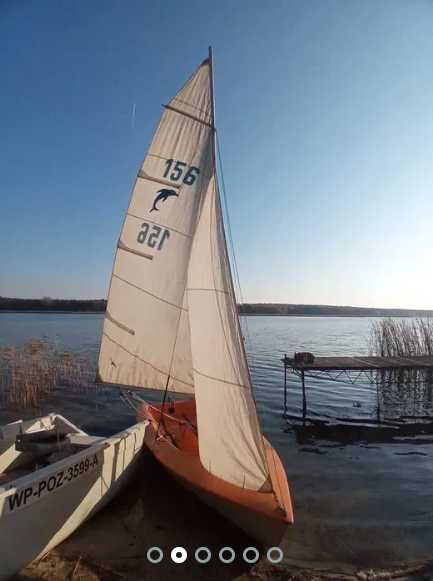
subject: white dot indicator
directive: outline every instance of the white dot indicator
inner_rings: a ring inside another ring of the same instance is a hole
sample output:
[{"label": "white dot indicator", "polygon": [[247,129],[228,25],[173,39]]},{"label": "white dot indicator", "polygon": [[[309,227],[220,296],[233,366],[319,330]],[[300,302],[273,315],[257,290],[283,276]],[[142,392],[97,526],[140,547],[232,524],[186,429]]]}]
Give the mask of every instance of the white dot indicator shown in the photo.
[{"label": "white dot indicator", "polygon": [[174,563],[179,564],[184,563],[186,560],[188,555],[186,550],[184,547],[178,546],[179,547],[174,547],[171,552],[171,558]]},{"label": "white dot indicator", "polygon": [[[259,552],[256,547],[254,547],[250,546],[250,547],[245,548],[243,552],[243,558],[246,563],[253,564],[257,562],[259,560],[260,556]],[[248,556],[252,554],[254,556]]]},{"label": "white dot indicator", "polygon": [[161,562],[163,558],[163,552],[160,547],[155,546],[148,548],[147,554],[147,558],[149,562],[153,564],[157,564]]},{"label": "white dot indicator", "polygon": [[[197,562],[201,564],[205,564],[209,562],[212,556],[212,554],[208,547],[202,546],[203,547],[198,547],[195,552],[195,558]],[[205,556],[201,556],[204,552]]]},{"label": "white dot indicator", "polygon": [[[221,548],[219,552],[219,558],[221,562],[225,564],[229,564],[233,562],[235,559],[235,552],[232,547],[227,546],[222,548]],[[228,555],[230,556],[225,556]]]},{"label": "white dot indicator", "polygon": [[[267,552],[267,557],[268,561],[274,564],[277,564],[281,562],[283,558],[283,552],[279,547],[275,546],[274,547],[270,547]],[[277,556],[272,556],[275,552]]]}]

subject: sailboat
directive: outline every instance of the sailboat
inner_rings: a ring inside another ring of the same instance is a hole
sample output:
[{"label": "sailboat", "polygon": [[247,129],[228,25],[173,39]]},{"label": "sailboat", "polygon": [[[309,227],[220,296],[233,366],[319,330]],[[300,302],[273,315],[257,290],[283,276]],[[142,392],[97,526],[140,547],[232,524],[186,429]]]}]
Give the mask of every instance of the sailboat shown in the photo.
[{"label": "sailboat", "polygon": [[[156,389],[162,392],[162,403],[154,406],[142,399],[137,409],[138,419],[151,422],[145,433],[146,446],[169,472],[183,484],[262,543],[276,542],[293,520],[293,510],[286,474],[278,454],[262,434],[258,419],[237,308],[226,242],[216,167],[216,148],[212,53],[209,49],[209,55],[165,108],[149,149],[139,170],[117,247],[104,322],[98,369],[100,381],[143,389]],[[170,399],[169,394],[185,394],[188,399]]]}]

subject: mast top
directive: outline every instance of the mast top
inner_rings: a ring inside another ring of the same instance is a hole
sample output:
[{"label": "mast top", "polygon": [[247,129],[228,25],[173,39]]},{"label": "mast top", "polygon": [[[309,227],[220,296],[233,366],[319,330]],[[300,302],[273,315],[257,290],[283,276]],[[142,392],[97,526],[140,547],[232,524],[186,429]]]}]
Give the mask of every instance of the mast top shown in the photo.
[{"label": "mast top", "polygon": [[209,51],[208,55],[208,59],[210,72],[210,94],[211,106],[212,124],[215,130],[216,125],[215,120],[215,109],[214,86],[214,78],[213,59],[213,55],[212,48],[213,47],[209,46],[208,51]]}]

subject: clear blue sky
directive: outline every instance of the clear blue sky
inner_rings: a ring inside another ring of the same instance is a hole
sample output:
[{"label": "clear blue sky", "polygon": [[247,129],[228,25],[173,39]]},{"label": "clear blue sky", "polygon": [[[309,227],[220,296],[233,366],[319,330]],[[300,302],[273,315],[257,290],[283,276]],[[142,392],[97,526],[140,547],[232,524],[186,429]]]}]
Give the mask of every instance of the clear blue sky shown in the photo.
[{"label": "clear blue sky", "polygon": [[433,308],[433,3],[428,0],[324,0],[112,1],[30,1],[0,0],[0,116],[1,138],[0,173],[0,294],[4,296],[93,298],[106,296],[115,245],[134,178],[162,108],[207,53],[208,44],[213,44],[215,57],[217,116],[232,225],[245,300]]}]

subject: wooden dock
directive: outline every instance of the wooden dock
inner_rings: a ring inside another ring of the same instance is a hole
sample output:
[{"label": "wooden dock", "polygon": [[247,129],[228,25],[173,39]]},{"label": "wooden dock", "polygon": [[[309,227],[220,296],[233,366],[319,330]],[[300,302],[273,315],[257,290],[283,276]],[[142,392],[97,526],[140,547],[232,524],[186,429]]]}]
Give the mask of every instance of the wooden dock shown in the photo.
[{"label": "wooden dock", "polygon": [[356,357],[315,357],[313,363],[304,363],[286,356],[282,360],[284,365],[295,370],[314,371],[359,371],[382,370],[411,369],[433,369],[433,356],[395,357],[380,357],[376,356]]},{"label": "wooden dock", "polygon": [[[402,373],[414,371],[426,381],[433,383],[433,356],[394,357],[360,356],[314,357],[313,362],[290,358],[286,354],[282,360],[284,367],[284,413],[287,414],[287,372],[292,373],[299,377],[301,381],[303,404],[303,418],[305,419],[307,411],[306,388],[305,377],[325,379],[330,381],[353,384],[360,379],[367,380],[372,384],[378,385],[388,371],[389,378],[393,376],[392,372],[401,371]],[[379,395],[377,391],[378,399],[378,416],[380,412],[379,405]]]}]

